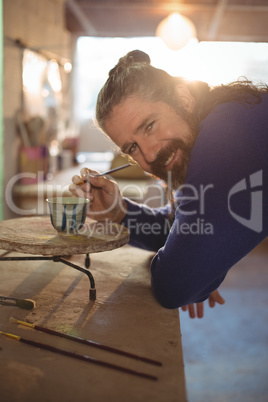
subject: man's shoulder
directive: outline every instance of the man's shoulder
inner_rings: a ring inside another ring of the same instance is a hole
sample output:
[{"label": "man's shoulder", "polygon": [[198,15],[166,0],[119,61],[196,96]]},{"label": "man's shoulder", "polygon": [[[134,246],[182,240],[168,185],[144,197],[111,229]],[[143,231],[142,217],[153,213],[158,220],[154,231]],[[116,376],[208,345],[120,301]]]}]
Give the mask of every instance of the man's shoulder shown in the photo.
[{"label": "man's shoulder", "polygon": [[[264,150],[267,149],[268,142],[267,129],[263,129],[268,126],[268,112],[264,113],[258,109],[252,114],[246,106],[237,102],[228,102],[219,105],[201,122],[198,135],[194,146],[191,152],[187,175],[188,182],[217,183],[225,183],[230,187],[232,182],[239,181],[239,177],[249,174],[264,166],[263,158]],[[267,98],[266,105],[268,105],[268,95]]]},{"label": "man's shoulder", "polygon": [[235,146],[236,143],[242,148],[252,142],[259,141],[267,143],[268,141],[267,129],[268,125],[268,94],[262,96],[262,101],[258,103],[248,103],[235,101],[223,103],[216,106],[201,122],[199,126],[199,130],[198,139],[207,143],[207,145],[212,144],[222,146],[229,143],[231,140],[231,145]]},{"label": "man's shoulder", "polygon": [[229,125],[232,121],[238,124],[245,122],[249,119],[254,119],[256,116],[256,121],[261,116],[263,120],[268,119],[268,94],[264,93],[266,94],[262,94],[260,99],[255,97],[248,98],[247,101],[241,101],[235,100],[222,103],[216,105],[208,115],[201,121],[200,126],[201,127],[210,123],[210,124],[222,122],[225,125]]}]

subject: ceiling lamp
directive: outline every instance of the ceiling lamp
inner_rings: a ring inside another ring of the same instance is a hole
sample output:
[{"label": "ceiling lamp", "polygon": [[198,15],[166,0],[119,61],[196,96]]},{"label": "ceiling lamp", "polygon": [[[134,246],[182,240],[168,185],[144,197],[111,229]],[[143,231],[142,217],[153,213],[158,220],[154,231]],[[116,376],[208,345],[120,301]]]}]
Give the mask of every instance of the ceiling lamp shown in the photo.
[{"label": "ceiling lamp", "polygon": [[156,32],[156,36],[162,38],[165,43],[169,48],[174,50],[178,50],[185,46],[191,39],[196,37],[196,29],[194,25],[191,20],[183,16],[178,13],[172,13],[167,17],[159,23]]}]

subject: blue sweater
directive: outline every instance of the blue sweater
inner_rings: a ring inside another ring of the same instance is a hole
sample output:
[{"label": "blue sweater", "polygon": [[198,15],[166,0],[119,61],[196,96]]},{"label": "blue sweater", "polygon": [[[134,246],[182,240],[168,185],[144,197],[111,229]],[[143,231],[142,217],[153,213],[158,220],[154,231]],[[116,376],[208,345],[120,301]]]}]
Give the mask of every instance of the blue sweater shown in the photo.
[{"label": "blue sweater", "polygon": [[219,287],[230,268],[260,243],[268,235],[268,95],[264,95],[261,103],[253,105],[244,105],[237,102],[230,102],[218,105],[200,124],[198,137],[192,150],[185,184],[182,192],[177,193],[179,205],[176,209],[174,222],[172,226],[168,222],[169,206],[155,209],[127,200],[128,212],[123,224],[130,228],[130,245],[157,252],[151,263],[151,278],[152,288],[156,298],[165,308],[175,308],[207,299],[211,292]]}]

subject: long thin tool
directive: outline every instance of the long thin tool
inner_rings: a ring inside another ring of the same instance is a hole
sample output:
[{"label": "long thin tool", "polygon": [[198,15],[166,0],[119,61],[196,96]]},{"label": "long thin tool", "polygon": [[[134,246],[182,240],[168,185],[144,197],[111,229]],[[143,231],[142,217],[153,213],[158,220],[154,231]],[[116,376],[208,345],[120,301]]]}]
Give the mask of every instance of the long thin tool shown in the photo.
[{"label": "long thin tool", "polygon": [[128,164],[122,165],[120,166],[106,171],[98,174],[95,176],[102,176],[106,174],[108,174],[124,169],[128,167],[133,166],[133,164],[129,163]]},{"label": "long thin tool", "polygon": [[[106,171],[95,175],[95,177],[97,177],[104,176],[104,175],[112,173],[126,168],[130,166],[133,166],[133,164],[129,163],[128,164],[122,165],[116,168],[112,169]],[[75,185],[79,185],[89,182],[86,180],[82,180],[80,181]]]},{"label": "long thin tool", "polygon": [[11,306],[16,306],[24,309],[31,310],[35,307],[35,303],[33,300],[29,299],[21,299],[12,297],[0,296],[0,304]]},{"label": "long thin tool", "polygon": [[17,335],[1,331],[0,333],[6,336],[26,344],[57,353],[78,359],[82,360],[98,365],[117,370],[126,373],[145,378],[152,380],[156,380],[159,379],[155,376],[134,370],[120,366],[110,363],[99,360],[87,355],[83,355],[63,349],[58,348],[50,345],[38,342],[21,337]]},{"label": "long thin tool", "polygon": [[127,352],[118,349],[89,340],[78,337],[64,333],[60,332],[44,327],[33,324],[10,317],[10,321],[32,328],[39,331],[47,333],[64,338],[80,343],[97,348],[118,354],[131,358],[145,362],[154,365],[158,366],[162,366],[162,363],[151,359]]}]

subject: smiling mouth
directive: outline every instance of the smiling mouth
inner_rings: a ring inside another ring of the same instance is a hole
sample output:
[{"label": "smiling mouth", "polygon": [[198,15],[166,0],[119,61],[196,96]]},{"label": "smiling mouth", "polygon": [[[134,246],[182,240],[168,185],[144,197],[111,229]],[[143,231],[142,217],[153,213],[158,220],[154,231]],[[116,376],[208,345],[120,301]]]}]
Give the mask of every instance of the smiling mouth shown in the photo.
[{"label": "smiling mouth", "polygon": [[175,154],[175,152],[173,152],[169,157],[165,163],[164,162],[164,166],[170,165],[169,164],[172,160]]}]

